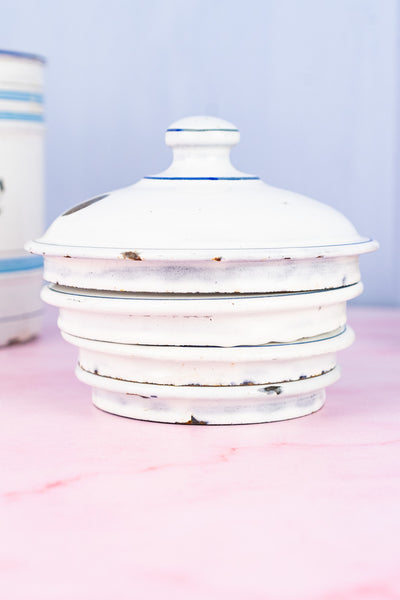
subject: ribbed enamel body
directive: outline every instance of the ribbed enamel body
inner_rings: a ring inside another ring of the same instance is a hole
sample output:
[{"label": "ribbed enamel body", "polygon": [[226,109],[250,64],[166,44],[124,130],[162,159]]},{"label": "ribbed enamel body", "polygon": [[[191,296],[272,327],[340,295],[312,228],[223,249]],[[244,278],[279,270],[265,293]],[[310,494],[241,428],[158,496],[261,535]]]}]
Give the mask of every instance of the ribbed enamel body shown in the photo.
[{"label": "ribbed enamel body", "polygon": [[52,284],[42,292],[44,300],[60,308],[59,325],[65,339],[80,348],[78,377],[92,386],[94,403],[104,410],[132,417],[171,422],[248,423],[295,417],[319,409],[325,398],[324,388],[337,379],[336,352],[352,343],[353,333],[346,326],[346,302],[362,292],[358,262],[359,255],[376,249],[377,243],[359,235],[351,223],[336,210],[304,196],[270,187],[255,176],[238,172],[229,161],[229,149],[239,141],[239,131],[228,122],[208,117],[194,117],[177,122],[167,130],[166,141],[173,149],[174,161],[165,172],[144,178],[132,186],[100,196],[68,210],[56,220],[43,237],[29,244],[29,249],[45,257],[45,277]]}]

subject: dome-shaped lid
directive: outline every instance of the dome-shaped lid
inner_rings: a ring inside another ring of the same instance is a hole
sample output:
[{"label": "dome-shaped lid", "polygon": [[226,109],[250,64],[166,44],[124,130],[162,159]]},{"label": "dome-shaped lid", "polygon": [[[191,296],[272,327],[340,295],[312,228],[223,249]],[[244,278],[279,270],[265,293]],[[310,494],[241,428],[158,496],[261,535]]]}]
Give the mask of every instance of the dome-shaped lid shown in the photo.
[{"label": "dome-shaped lid", "polygon": [[203,116],[186,118],[171,124],[166,133],[166,142],[173,150],[173,162],[167,170],[159,174],[145,177],[134,185],[91,199],[67,211],[54,222],[44,236],[29,246],[30,251],[56,256],[115,258],[125,252],[138,252],[143,257],[165,256],[170,260],[177,256],[201,257],[211,250],[217,254],[223,249],[228,256],[231,251],[244,258],[252,256],[259,250],[269,249],[268,256],[274,256],[289,248],[296,249],[299,257],[303,248],[307,255],[318,255],[318,248],[328,246],[342,254],[344,245],[348,254],[357,254],[374,249],[375,243],[359,235],[351,223],[335,209],[299,194],[275,188],[262,182],[258,177],[242,173],[232,166],[229,156],[231,148],[238,143],[240,135],[236,126],[221,119]]}]

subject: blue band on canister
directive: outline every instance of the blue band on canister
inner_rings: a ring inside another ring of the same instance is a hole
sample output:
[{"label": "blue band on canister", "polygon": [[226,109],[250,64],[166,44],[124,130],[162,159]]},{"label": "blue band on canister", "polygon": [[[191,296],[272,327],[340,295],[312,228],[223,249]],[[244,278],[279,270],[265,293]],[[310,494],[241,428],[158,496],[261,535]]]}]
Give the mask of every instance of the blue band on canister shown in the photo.
[{"label": "blue band on canister", "polygon": [[31,92],[27,91],[9,90],[0,89],[0,100],[19,101],[31,102],[38,103],[43,103],[43,95],[39,93]]},{"label": "blue band on canister", "polygon": [[36,269],[43,267],[43,260],[42,256],[22,256],[20,257],[5,258],[1,259],[0,257],[0,273],[6,273],[13,272]]},{"label": "blue band on canister", "polygon": [[31,113],[21,113],[17,112],[1,111],[0,114],[0,119],[3,120],[23,121],[36,122],[43,122],[44,118],[43,114]]}]

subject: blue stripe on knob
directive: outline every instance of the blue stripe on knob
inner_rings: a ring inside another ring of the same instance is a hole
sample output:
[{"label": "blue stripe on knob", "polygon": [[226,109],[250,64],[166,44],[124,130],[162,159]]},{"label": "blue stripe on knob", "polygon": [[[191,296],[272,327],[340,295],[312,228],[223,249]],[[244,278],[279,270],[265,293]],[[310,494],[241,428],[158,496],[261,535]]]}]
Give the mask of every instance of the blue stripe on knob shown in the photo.
[{"label": "blue stripe on knob", "polygon": [[238,129],[218,128],[196,129],[198,128],[172,128],[165,130],[168,132],[236,132],[240,131]]}]

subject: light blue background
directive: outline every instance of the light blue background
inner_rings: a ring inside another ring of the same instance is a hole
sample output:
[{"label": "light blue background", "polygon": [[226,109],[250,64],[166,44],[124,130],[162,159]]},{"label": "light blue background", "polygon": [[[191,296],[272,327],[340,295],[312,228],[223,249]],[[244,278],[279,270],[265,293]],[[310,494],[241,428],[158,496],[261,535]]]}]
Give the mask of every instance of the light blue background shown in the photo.
[{"label": "light blue background", "polygon": [[361,234],[379,239],[381,250],[362,259],[363,277],[366,288],[361,299],[362,303],[400,304],[399,229],[399,87],[399,3],[395,0],[68,0],[0,0],[1,22],[0,47],[44,54],[47,58],[47,197],[49,222],[69,206],[110,189],[127,185],[146,175],[165,169],[171,156],[163,141],[163,131],[173,120],[193,114],[211,114],[233,121],[242,132],[241,144],[233,153],[233,160],[239,169],[257,174],[271,184],[304,193],[336,207],[352,220]]}]

